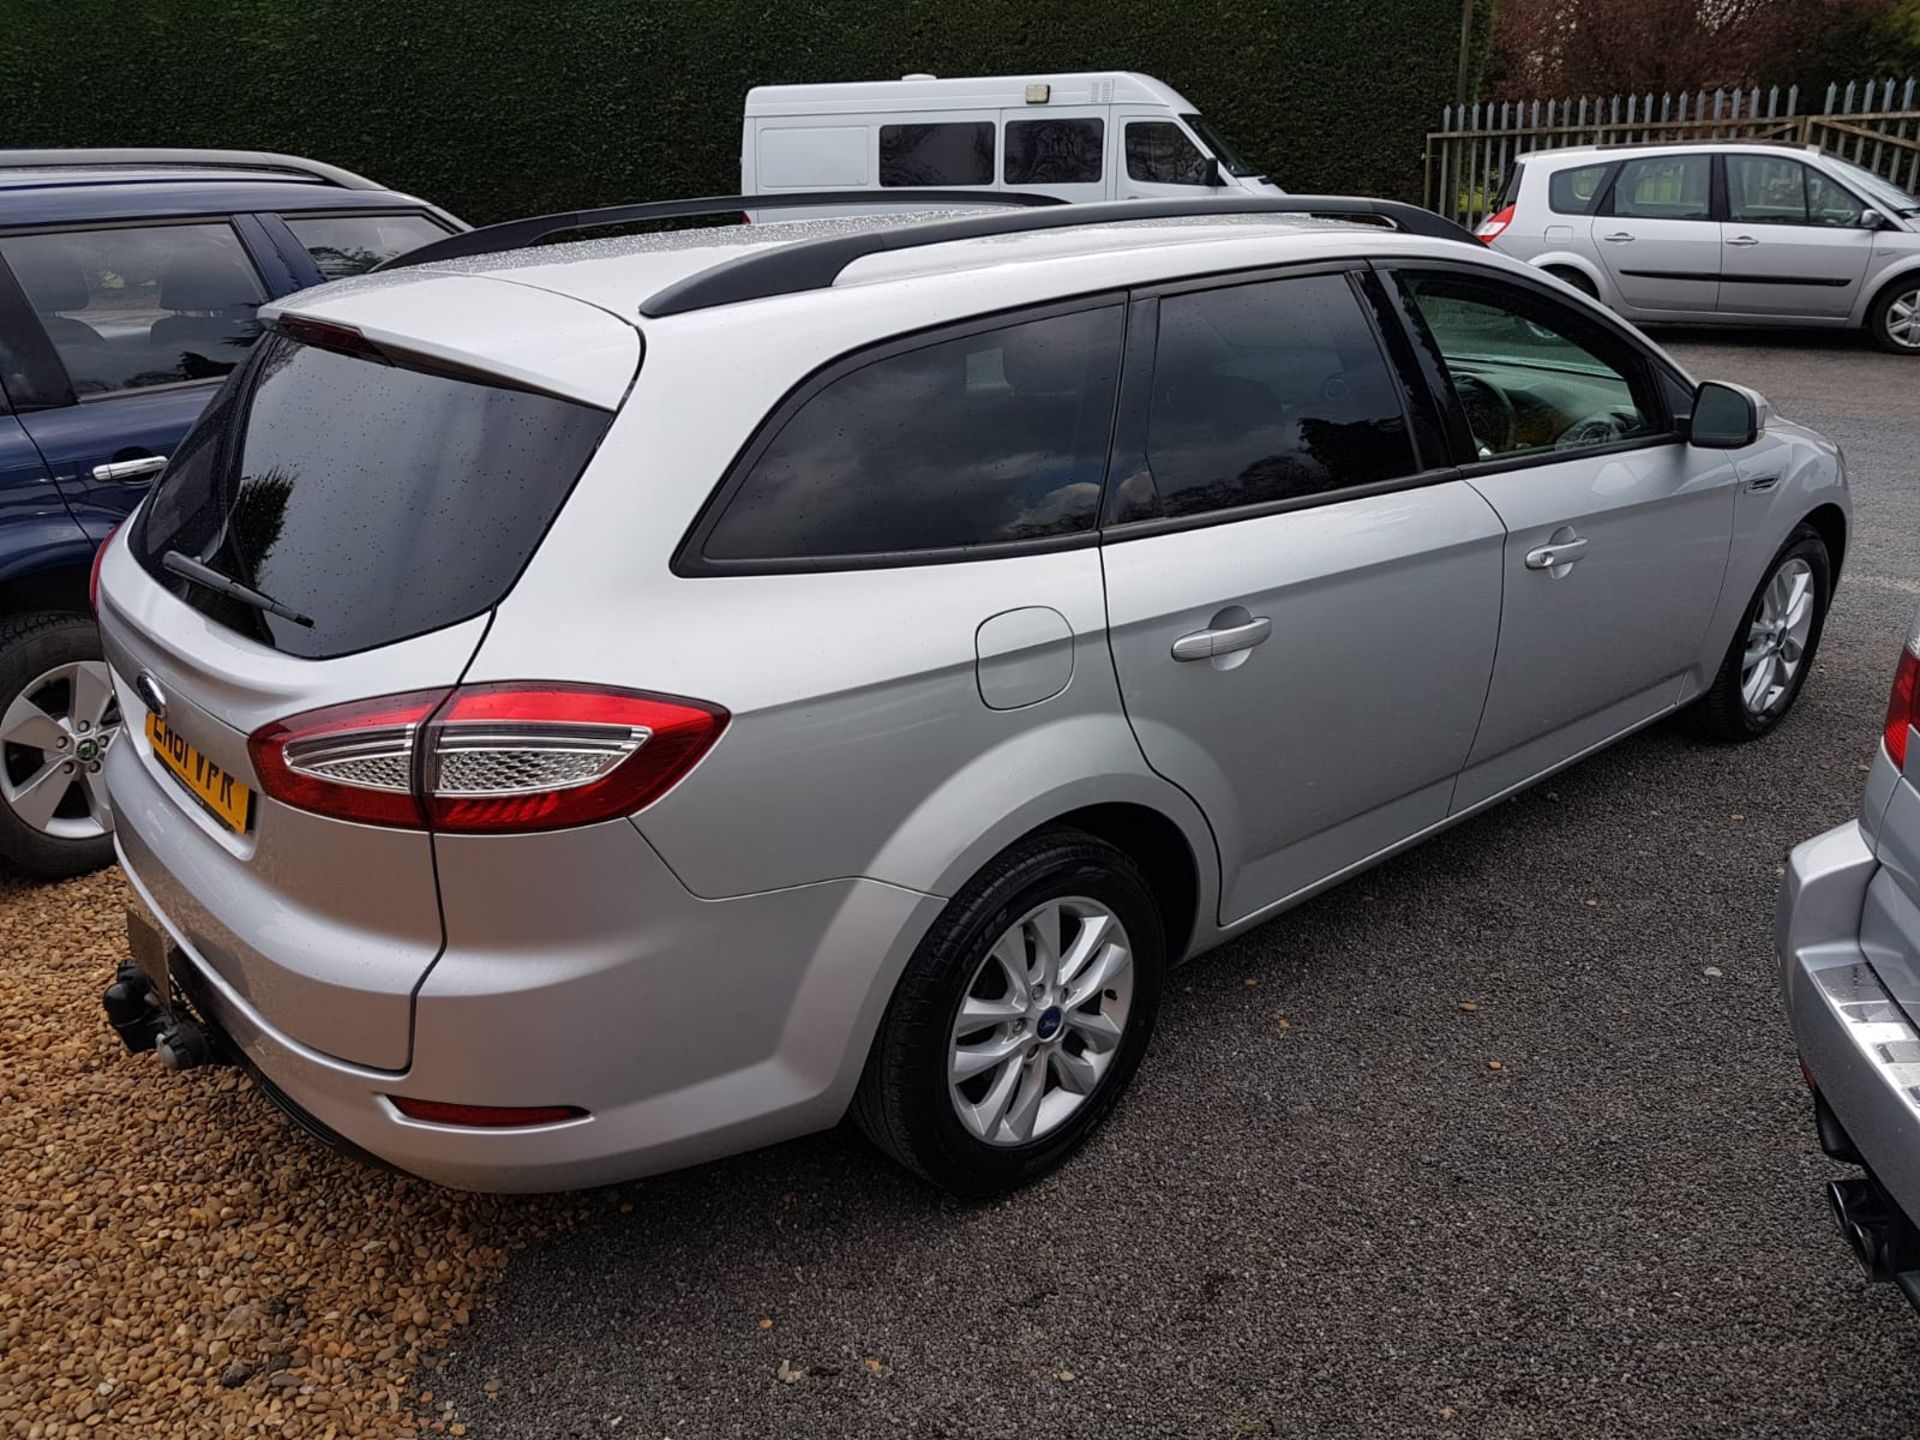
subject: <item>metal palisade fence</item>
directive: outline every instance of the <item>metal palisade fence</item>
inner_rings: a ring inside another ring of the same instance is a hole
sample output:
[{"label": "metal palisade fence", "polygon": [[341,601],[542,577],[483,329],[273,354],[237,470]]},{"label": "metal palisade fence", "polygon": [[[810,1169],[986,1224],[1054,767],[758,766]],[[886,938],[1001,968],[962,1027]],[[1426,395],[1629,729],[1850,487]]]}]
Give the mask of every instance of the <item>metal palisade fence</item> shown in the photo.
[{"label": "metal palisade fence", "polygon": [[1803,94],[1798,86],[1547,100],[1487,102],[1445,109],[1440,130],[1427,134],[1424,205],[1471,227],[1490,213],[1515,160],[1532,151],[1573,146],[1636,144],[1739,138],[1817,145],[1913,191],[1920,179],[1920,77],[1828,85],[1823,96]]}]

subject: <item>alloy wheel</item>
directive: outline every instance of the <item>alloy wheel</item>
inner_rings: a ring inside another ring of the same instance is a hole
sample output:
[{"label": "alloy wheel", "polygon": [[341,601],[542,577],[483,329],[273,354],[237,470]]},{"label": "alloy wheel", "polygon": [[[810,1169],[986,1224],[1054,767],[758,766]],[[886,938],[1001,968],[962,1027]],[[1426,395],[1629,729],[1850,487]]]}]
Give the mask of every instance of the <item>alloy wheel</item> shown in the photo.
[{"label": "alloy wheel", "polygon": [[954,1110],[970,1135],[993,1146],[1027,1144],[1062,1125],[1095,1093],[1114,1060],[1127,1024],[1133,995],[1133,951],[1124,926],[1108,906],[1082,896],[1046,901],[1020,918],[991,946],[967,987],[949,1038],[949,1091]]},{"label": "alloy wheel", "polygon": [[102,767],[107,748],[121,729],[121,718],[105,662],[87,659],[56,666],[34,679],[13,699],[0,719],[0,796],[19,819],[34,830],[59,839],[80,840],[98,837],[111,828]]},{"label": "alloy wheel", "polygon": [[1815,612],[1815,586],[1812,568],[1806,560],[1796,557],[1783,562],[1764,587],[1750,624],[1741,672],[1741,696],[1750,715],[1766,716],[1789,694],[1802,666]]},{"label": "alloy wheel", "polygon": [[1920,288],[1894,297],[1887,309],[1884,325],[1887,336],[1894,344],[1906,349],[1920,349]]}]

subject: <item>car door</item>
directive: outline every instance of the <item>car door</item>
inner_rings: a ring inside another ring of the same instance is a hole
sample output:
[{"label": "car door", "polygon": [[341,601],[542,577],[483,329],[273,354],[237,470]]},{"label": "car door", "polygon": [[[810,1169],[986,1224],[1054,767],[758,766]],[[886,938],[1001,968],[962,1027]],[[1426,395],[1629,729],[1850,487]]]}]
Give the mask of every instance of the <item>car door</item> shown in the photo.
[{"label": "car door", "polygon": [[1103,548],[1111,647],[1127,713],[1149,763],[1202,806],[1219,845],[1222,923],[1232,923],[1320,883],[1442,820],[1474,734],[1494,659],[1504,532],[1492,508],[1445,463],[1425,386],[1416,388],[1410,346],[1383,352],[1371,279],[1341,268],[1170,290],[1135,301]]},{"label": "car door", "polygon": [[253,314],[270,293],[253,256],[232,221],[225,218],[0,234],[0,259],[17,283],[57,361],[56,402],[23,413],[20,419],[78,520],[96,540],[136,506],[224,376],[243,357],[259,329]]},{"label": "car door", "polygon": [[1002,110],[1002,183],[1008,189],[1043,193],[1070,202],[1099,201],[1107,197],[1106,148],[1106,106],[1072,109]]},{"label": "car door", "polygon": [[1118,198],[1191,198],[1212,193],[1209,183],[1217,171],[1213,162],[1184,127],[1164,110],[1117,107],[1113,108],[1114,123],[1119,133],[1115,162],[1118,170]]},{"label": "car door", "polygon": [[1672,412],[1681,385],[1638,340],[1531,282],[1464,265],[1396,270],[1396,288],[1453,398],[1456,423],[1464,423],[1472,458],[1462,467],[1468,483],[1496,510],[1507,531],[1498,657],[1479,730],[1453,802],[1457,812],[1514,787],[1672,708],[1703,640],[1727,570],[1737,478],[1731,455],[1685,445]]},{"label": "car door", "polygon": [[1721,278],[1718,307],[1723,314],[1759,317],[1785,316],[1845,320],[1854,310],[1873,252],[1875,233],[1860,226],[1865,206],[1838,182],[1792,156],[1759,152],[1725,153],[1726,219],[1722,226]]},{"label": "car door", "polygon": [[1712,315],[1718,301],[1721,232],[1712,210],[1712,155],[1702,152],[1643,156],[1622,162],[1592,227],[1594,246],[1626,309],[1640,315],[1676,318]]}]

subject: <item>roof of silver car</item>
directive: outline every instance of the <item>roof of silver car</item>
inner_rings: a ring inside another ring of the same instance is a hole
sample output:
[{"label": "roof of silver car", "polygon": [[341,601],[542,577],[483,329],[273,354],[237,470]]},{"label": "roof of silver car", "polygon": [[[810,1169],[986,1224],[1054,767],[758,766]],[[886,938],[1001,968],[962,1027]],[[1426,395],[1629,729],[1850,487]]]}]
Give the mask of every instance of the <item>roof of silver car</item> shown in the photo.
[{"label": "roof of silver car", "polygon": [[[636,280],[631,262],[646,255],[674,261],[645,267],[654,288],[637,303],[641,316],[656,318],[732,303],[831,287],[849,266],[866,257],[956,243],[1098,227],[1106,233],[1147,222],[1252,222],[1310,223],[1316,218],[1387,227],[1425,237],[1474,243],[1468,232],[1445,218],[1411,205],[1356,197],[1272,196],[1058,205],[1021,195],[903,192],[889,198],[856,192],[775,197],[737,196],[539,217],[437,241],[382,267],[387,270],[420,266],[474,273],[496,273],[618,259],[627,263],[627,284]],[[730,226],[495,253],[501,247],[529,247],[550,234],[602,225],[797,206],[926,204],[930,202],[1013,207],[862,215],[751,226]]]}]

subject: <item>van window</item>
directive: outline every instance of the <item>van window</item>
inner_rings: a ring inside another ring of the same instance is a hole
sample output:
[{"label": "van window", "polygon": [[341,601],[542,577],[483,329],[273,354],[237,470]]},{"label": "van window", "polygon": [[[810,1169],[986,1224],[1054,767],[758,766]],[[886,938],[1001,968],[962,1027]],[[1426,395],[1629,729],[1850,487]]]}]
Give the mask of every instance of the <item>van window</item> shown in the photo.
[{"label": "van window", "polygon": [[1348,278],[1343,275],[1319,275],[1240,285],[1161,299],[1146,443],[1148,467],[1157,503],[1128,511],[1127,519],[1170,518],[1324,494],[1415,473],[1418,467],[1396,384]]},{"label": "van window", "polygon": [[1204,186],[1207,176],[1207,160],[1179,126],[1169,121],[1129,122],[1124,130],[1127,172],[1130,179],[1154,183]]},{"label": "van window", "polygon": [[880,127],[879,154],[880,183],[884,187],[948,187],[992,184],[995,124],[986,121],[974,122],[886,125]]},{"label": "van window", "polygon": [[950,549],[1069,535],[1093,529],[1102,492],[1120,355],[1123,307],[1113,304],[975,332],[872,360],[824,381],[777,418],[701,547],[703,558],[718,562],[773,562]]},{"label": "van window", "polygon": [[1059,185],[1100,183],[1103,175],[1104,122],[1096,118],[1049,119],[1008,122],[1005,127],[1004,183],[1011,185]]},{"label": "van window", "polygon": [[1590,215],[1597,204],[1611,166],[1608,161],[1554,171],[1549,178],[1549,208],[1556,213],[1572,215]]}]

